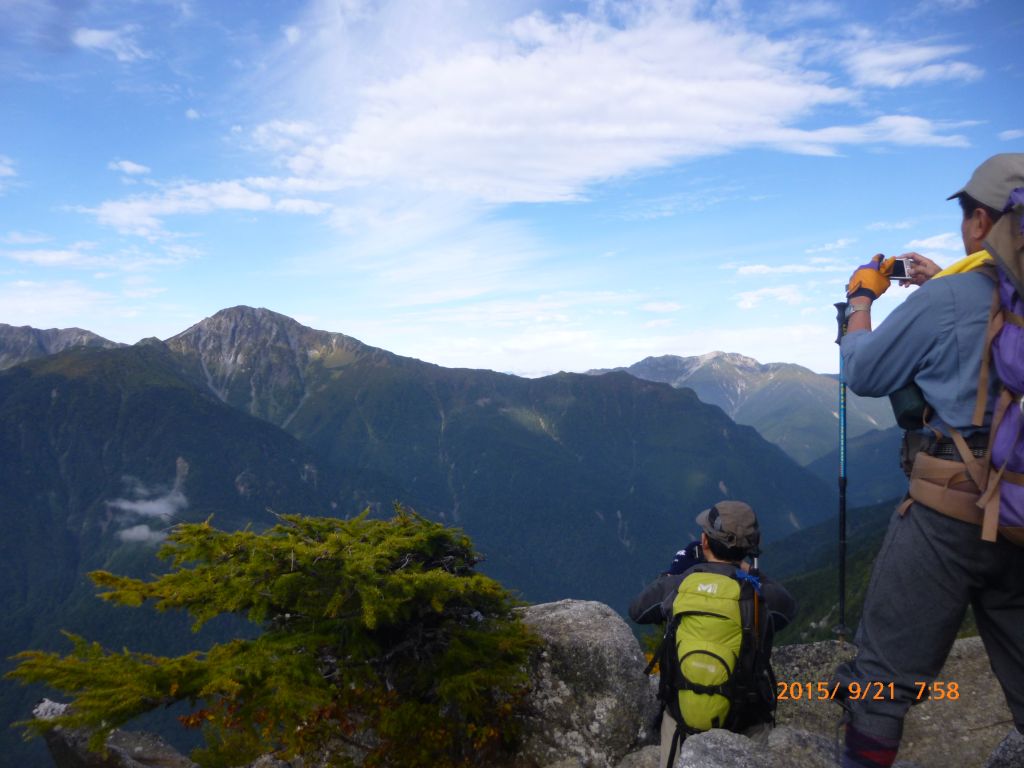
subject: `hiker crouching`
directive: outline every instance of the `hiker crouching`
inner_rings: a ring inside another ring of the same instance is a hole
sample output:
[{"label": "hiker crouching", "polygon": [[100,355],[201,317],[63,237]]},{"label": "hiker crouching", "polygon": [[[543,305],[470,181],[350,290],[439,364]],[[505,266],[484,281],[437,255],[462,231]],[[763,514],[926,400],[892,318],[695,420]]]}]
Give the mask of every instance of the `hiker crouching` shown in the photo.
[{"label": "hiker crouching", "polygon": [[[933,276],[930,268],[921,285],[874,330],[871,321],[871,303],[888,288],[891,261],[878,256],[855,272],[848,286],[847,332],[840,342],[848,387],[860,396],[891,396],[901,426],[908,430],[903,460],[910,479],[907,499],[893,515],[875,563],[856,636],[857,657],[837,669],[834,683],[882,684],[891,695],[843,700],[847,722],[842,767],[891,766],[899,749],[905,713],[939,675],[970,605],[994,672],[1000,682],[1018,730],[1024,731],[1024,551],[1009,540],[1021,531],[1005,525],[1001,510],[993,517],[984,513],[990,453],[994,460],[1001,441],[989,441],[1004,426],[993,427],[994,403],[1010,394],[998,376],[1019,368],[1024,358],[1015,354],[989,367],[986,358],[996,319],[1007,248],[999,249],[998,270],[984,244],[1005,229],[1010,217],[993,233],[1008,201],[1024,186],[1024,154],[1000,154],[978,166],[967,185],[948,199],[957,198],[962,210],[961,231],[966,258]],[[993,492],[1000,483],[1021,482],[1012,472],[992,479]],[[925,263],[918,254],[905,254],[915,268]],[[1008,448],[1020,449],[1020,435]],[[1015,320],[1007,314],[1006,328]]]},{"label": "hiker crouching", "polygon": [[643,590],[630,604],[630,618],[641,624],[667,622],[665,636],[653,662],[660,665],[659,697],[663,707],[661,729],[661,766],[670,768],[686,735],[718,727],[749,734],[770,727],[774,722],[776,683],[769,663],[774,633],[790,623],[796,612],[796,602],[784,587],[761,576],[746,558],[757,558],[761,534],[752,507],[740,501],[723,501],[697,515],[696,522],[702,531],[700,539],[678,553],[669,569]]}]

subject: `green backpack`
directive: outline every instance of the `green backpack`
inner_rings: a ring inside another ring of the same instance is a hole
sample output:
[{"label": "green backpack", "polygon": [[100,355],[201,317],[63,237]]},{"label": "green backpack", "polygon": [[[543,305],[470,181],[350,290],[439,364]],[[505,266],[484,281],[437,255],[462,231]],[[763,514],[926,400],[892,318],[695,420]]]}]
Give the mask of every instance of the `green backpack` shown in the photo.
[{"label": "green backpack", "polygon": [[664,639],[655,657],[661,669],[659,697],[679,726],[672,750],[685,735],[717,728],[739,730],[758,722],[773,722],[776,703],[776,682],[770,665],[771,641],[771,622],[760,588],[759,578],[737,568],[732,576],[701,570],[699,566],[679,584]]}]

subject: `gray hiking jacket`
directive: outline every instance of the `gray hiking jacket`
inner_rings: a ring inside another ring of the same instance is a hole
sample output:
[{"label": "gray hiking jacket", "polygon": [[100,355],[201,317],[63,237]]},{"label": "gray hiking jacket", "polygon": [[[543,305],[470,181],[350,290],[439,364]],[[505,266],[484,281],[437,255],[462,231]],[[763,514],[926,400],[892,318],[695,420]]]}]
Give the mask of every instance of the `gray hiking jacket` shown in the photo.
[{"label": "gray hiking jacket", "polygon": [[[968,434],[975,430],[971,425],[988,318],[994,289],[994,282],[982,272],[974,271],[929,280],[905,299],[874,330],[849,333],[840,340],[846,381],[852,391],[861,396],[878,397],[891,394],[913,381],[920,387],[925,399],[939,416],[931,423],[947,435],[946,424]],[[985,422],[989,424],[998,381],[992,376]]]},{"label": "gray hiking jacket", "polygon": [[[724,575],[732,575],[737,568],[733,564],[702,562],[681,574],[664,573],[646,587],[629,605],[629,617],[638,624],[661,623],[665,622],[672,616],[672,607],[679,585],[686,576],[696,571],[718,573]],[[778,632],[790,623],[796,615],[798,606],[795,599],[781,584],[772,581],[760,574],[761,592],[773,622],[773,631]]]}]

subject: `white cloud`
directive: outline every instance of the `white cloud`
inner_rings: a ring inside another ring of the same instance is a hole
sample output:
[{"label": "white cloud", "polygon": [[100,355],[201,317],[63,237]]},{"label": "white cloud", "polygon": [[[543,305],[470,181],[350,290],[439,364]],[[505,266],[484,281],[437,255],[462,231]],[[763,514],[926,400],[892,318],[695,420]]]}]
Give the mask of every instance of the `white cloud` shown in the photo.
[{"label": "white cloud", "polygon": [[10,231],[4,237],[0,238],[0,242],[10,245],[35,245],[49,241],[51,237],[38,233],[14,231]]},{"label": "white cloud", "polygon": [[151,237],[162,234],[162,218],[170,215],[207,213],[218,210],[266,211],[274,207],[271,198],[265,194],[250,189],[240,182],[234,181],[203,183],[181,183],[169,186],[159,193],[128,198],[123,200],[102,202],[96,209],[82,208],[78,210],[96,215],[98,221],[123,233]]},{"label": "white cloud", "polygon": [[[287,175],[172,185],[157,194],[105,202],[90,212],[119,231],[151,238],[161,236],[166,216],[230,210],[330,213],[334,224],[344,229],[391,205],[380,201],[395,197],[454,196],[476,205],[583,199],[594,184],[692,159],[752,147],[819,155],[836,154],[843,146],[884,145],[967,146],[966,137],[951,132],[958,126],[909,115],[882,115],[866,123],[806,129],[800,123],[825,106],[855,103],[861,96],[806,66],[808,44],[799,39],[774,40],[743,28],[743,14],[703,14],[701,4],[668,1],[626,5],[594,3],[585,14],[502,16],[514,6],[483,6],[467,13],[443,10],[426,22],[409,0],[346,5],[314,0],[306,18],[285,32],[268,69],[274,76],[254,75],[253,89],[284,88],[282,114],[317,115],[319,123],[284,116],[258,125],[251,135],[251,147],[266,152]],[[639,217],[658,217],[736,197],[737,189],[726,189],[722,198],[671,196],[643,208]],[[937,61],[957,47],[920,46],[916,61]],[[816,17],[836,11],[834,4],[820,3],[811,9]],[[318,194],[335,194],[331,203],[304,198]]]},{"label": "white cloud", "polygon": [[[294,113],[324,115],[322,126],[283,119],[260,127],[254,139],[297,175],[340,187],[390,184],[458,194],[489,203],[572,200],[584,197],[591,184],[695,158],[756,146],[810,154],[834,154],[845,145],[967,146],[966,137],[949,133],[953,126],[910,115],[884,115],[865,123],[804,130],[800,123],[824,106],[856,103],[860,94],[835,85],[826,73],[807,69],[808,43],[799,38],[776,41],[744,29],[742,14],[701,14],[705,5],[683,2],[590,5],[586,14],[547,15],[537,12],[515,19],[482,19],[486,11],[426,22],[420,16],[416,27],[396,22],[410,11],[408,2],[396,1],[338,9],[334,4],[316,1],[301,28],[316,31],[281,49],[279,72],[302,102]],[[910,55],[894,44],[883,62],[899,66],[904,79],[936,79],[940,74],[922,68],[942,66],[950,77],[961,63],[945,61],[960,47],[910,45]],[[850,64],[868,80],[875,64],[865,43],[851,43]],[[686,200],[667,199],[639,214],[648,217],[672,215]],[[817,3],[810,11],[818,17],[838,12],[834,3]]]},{"label": "white cloud", "polygon": [[810,254],[830,252],[844,249],[856,242],[856,238],[841,238],[833,242],[827,243],[821,246],[806,249],[805,253]]},{"label": "white cloud", "polygon": [[163,531],[151,529],[148,525],[140,524],[123,529],[117,532],[117,537],[122,541],[127,543],[158,544],[163,542],[167,537],[167,533]]},{"label": "white cloud", "polygon": [[961,235],[954,233],[943,233],[943,234],[921,239],[916,239],[907,243],[904,247],[908,249],[915,250],[920,249],[948,251],[961,251],[963,248],[963,241]]},{"label": "white cloud", "polygon": [[188,507],[189,502],[182,489],[188,474],[188,463],[180,457],[176,463],[176,475],[172,488],[151,488],[137,478],[127,476],[123,478],[126,488],[128,498],[119,498],[107,501],[106,505],[112,509],[134,516],[153,518],[164,520],[170,519]]},{"label": "white cloud", "polygon": [[28,248],[0,251],[0,255],[18,262],[32,264],[45,267],[82,267],[93,268],[111,266],[114,260],[106,256],[97,255],[95,251],[97,247],[96,243],[81,241],[64,248]]},{"label": "white cloud", "polygon": [[292,213],[314,215],[318,215],[326,212],[332,209],[331,205],[327,203],[305,199],[287,198],[278,201],[274,206],[275,210],[287,213]]},{"label": "white cloud", "polygon": [[928,146],[965,147],[970,145],[965,135],[941,133],[950,128],[967,126],[964,122],[948,125],[913,116],[901,115],[885,115],[865,124],[854,126],[838,126],[814,130],[780,129],[774,133],[776,146],[794,152],[815,155],[831,155],[836,153],[838,147],[849,145],[889,144],[907,146]]},{"label": "white cloud", "polygon": [[320,138],[318,127],[312,123],[304,121],[273,120],[257,126],[252,133],[252,139],[258,147],[273,152],[294,152],[299,150],[310,143],[324,143],[324,139]]},{"label": "white cloud", "polygon": [[6,182],[17,176],[14,166],[14,161],[10,158],[4,155],[0,155],[0,194],[2,194],[7,186]]},{"label": "white cloud", "polygon": [[111,161],[108,165],[108,169],[119,171],[129,175],[142,175],[150,173],[151,168],[128,160],[122,160],[120,161]]},{"label": "white cloud", "polygon": [[768,9],[769,21],[774,25],[781,27],[792,26],[805,23],[809,21],[830,20],[843,16],[843,7],[837,3],[824,0],[802,0],[798,2],[777,3]]},{"label": "white cloud", "polygon": [[131,62],[150,57],[147,53],[141,49],[134,39],[134,33],[138,31],[138,27],[130,25],[116,30],[81,28],[76,29],[71,36],[72,42],[77,46],[84,49],[94,51],[103,51],[113,54],[119,62]]},{"label": "white cloud", "polygon": [[953,80],[969,82],[979,79],[984,73],[981,68],[966,62],[946,59],[952,56],[966,52],[967,47],[902,43],[880,44],[875,39],[865,39],[847,54],[844,63],[857,84],[865,86],[878,86],[891,88]]},{"label": "white cloud", "polygon": [[901,230],[910,228],[912,226],[912,222],[908,220],[903,221],[889,222],[882,221],[870,223],[866,227],[866,229],[874,231],[885,230]]},{"label": "white cloud", "polygon": [[[103,269],[124,272],[136,272],[153,268],[178,265],[199,255],[197,251],[187,246],[166,245],[156,249],[143,250],[132,246],[118,251],[101,251],[96,243],[81,241],[62,248],[27,248],[0,250],[0,256],[22,263],[51,268]],[[22,245],[31,245],[36,243],[26,242]]]},{"label": "white cloud", "polygon": [[771,265],[759,264],[739,266],[736,270],[737,274],[741,276],[776,274],[790,274],[813,273],[822,271],[821,266],[814,266],[805,262],[804,264]]},{"label": "white cloud", "polygon": [[998,135],[999,140],[1008,141],[1024,138],[1024,130],[1016,129],[1001,131]]},{"label": "white cloud", "polygon": [[108,506],[119,511],[126,512],[145,517],[169,518],[188,507],[188,500],[179,489],[175,488],[164,495],[148,499],[116,499],[106,502]]},{"label": "white cloud", "polygon": [[742,292],[737,295],[737,306],[742,309],[754,309],[766,301],[779,302],[790,305],[797,305],[805,302],[806,298],[799,290],[792,286],[782,286],[765,288],[747,292]]},{"label": "white cloud", "polygon": [[201,115],[197,110],[193,108],[186,109],[185,115],[188,120],[198,120]]}]

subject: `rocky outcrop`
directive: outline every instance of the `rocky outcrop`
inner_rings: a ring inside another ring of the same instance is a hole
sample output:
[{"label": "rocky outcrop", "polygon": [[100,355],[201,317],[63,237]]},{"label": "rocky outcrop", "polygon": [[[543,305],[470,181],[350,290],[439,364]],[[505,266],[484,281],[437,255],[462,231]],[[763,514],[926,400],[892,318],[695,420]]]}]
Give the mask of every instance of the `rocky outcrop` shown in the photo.
[{"label": "rocky outcrop", "polygon": [[[532,690],[522,727],[525,735],[520,752],[505,765],[489,768],[657,768],[659,760],[658,734],[654,725],[657,709],[654,680],[643,676],[644,657],[629,627],[615,612],[601,603],[569,600],[523,608],[523,618],[544,640],[532,663]],[[931,699],[912,709],[906,720],[904,741],[895,768],[1007,768],[1024,765],[1024,738],[1013,729],[1010,715],[979,638],[958,640],[939,679],[958,683],[958,699]],[[811,683],[815,693],[780,701],[775,729],[752,737],[716,730],[688,738],[681,749],[676,768],[825,768],[835,765],[835,748],[840,707],[818,695],[816,682],[828,680],[836,664],[853,656],[855,647],[838,641],[777,648],[774,668],[779,681]],[[59,731],[51,735],[49,745],[58,768],[132,768],[161,765],[189,768],[192,764],[150,735],[119,732],[111,737],[108,761],[84,751],[85,734]],[[317,768],[263,758],[249,768]]]},{"label": "rocky outcrop", "polygon": [[526,736],[517,766],[582,765],[598,768],[614,768],[631,751],[658,738],[651,726],[659,710],[652,681],[643,674],[646,661],[632,632],[619,615],[602,603],[564,600],[558,602],[532,606],[524,610],[523,619],[545,642],[533,665],[533,687],[528,701],[529,713],[523,726]]}]

